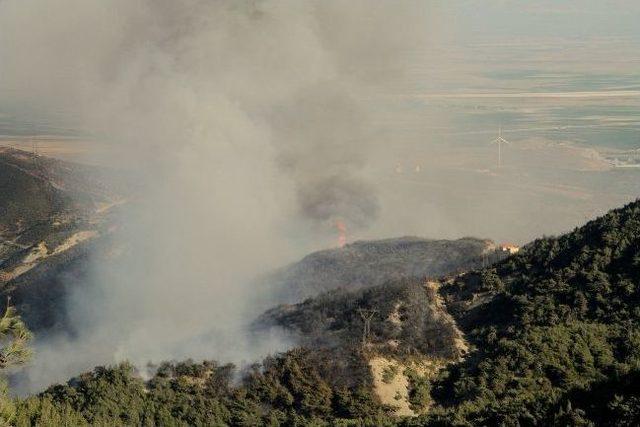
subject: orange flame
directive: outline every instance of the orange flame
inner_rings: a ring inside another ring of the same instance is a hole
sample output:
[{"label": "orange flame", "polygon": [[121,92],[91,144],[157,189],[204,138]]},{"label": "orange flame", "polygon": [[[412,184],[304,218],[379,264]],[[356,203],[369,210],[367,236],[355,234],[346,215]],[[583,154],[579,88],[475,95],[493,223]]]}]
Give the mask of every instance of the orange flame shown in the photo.
[{"label": "orange flame", "polygon": [[336,220],[336,227],[338,231],[338,246],[341,248],[345,246],[347,241],[346,234],[346,226],[344,222],[340,220]]}]

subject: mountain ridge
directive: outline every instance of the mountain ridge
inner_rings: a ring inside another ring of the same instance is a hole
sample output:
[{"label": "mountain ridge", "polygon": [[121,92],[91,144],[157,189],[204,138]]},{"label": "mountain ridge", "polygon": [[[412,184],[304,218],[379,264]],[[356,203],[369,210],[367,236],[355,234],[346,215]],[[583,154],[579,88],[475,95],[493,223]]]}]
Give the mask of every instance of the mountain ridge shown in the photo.
[{"label": "mountain ridge", "polygon": [[439,239],[429,239],[412,236],[353,242],[342,248],[326,249],[309,254],[299,261],[283,267],[264,277],[258,285],[267,289],[270,294],[275,295],[274,303],[294,303],[330,290],[343,288],[349,290],[355,290],[379,285],[394,280],[409,278],[438,277],[481,266],[489,254],[496,259],[504,258],[505,254],[498,250],[495,243],[491,240],[468,237],[455,240]]}]

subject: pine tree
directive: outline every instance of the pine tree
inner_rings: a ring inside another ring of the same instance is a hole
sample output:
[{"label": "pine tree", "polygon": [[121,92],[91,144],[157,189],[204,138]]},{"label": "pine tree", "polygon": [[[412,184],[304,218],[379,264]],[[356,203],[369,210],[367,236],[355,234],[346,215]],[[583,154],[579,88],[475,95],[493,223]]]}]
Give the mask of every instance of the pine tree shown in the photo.
[{"label": "pine tree", "polygon": [[[8,303],[4,314],[0,320],[0,372],[8,368],[21,365],[27,362],[32,354],[28,344],[32,336],[30,332],[15,310],[15,308]],[[8,388],[6,380],[0,377],[0,425],[11,425],[16,415],[15,404],[8,394]]]}]

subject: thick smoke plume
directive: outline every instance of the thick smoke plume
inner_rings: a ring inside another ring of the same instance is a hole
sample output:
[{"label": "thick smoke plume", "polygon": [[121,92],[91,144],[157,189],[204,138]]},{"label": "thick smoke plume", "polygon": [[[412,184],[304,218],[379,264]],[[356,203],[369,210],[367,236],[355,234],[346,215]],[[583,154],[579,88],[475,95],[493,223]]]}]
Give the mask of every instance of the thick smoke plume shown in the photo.
[{"label": "thick smoke plume", "polygon": [[362,172],[368,156],[367,144],[374,135],[363,95],[365,88],[396,78],[395,61],[407,46],[423,39],[425,2],[358,1],[60,0],[0,0],[0,92],[6,105],[40,114],[57,113],[111,148],[97,160],[133,171],[143,196],[130,202],[119,231],[112,236],[114,246],[123,247],[124,255],[107,265],[96,264],[93,281],[70,298],[69,311],[78,328],[75,338],[42,338],[31,374],[34,386],[60,379],[97,364],[126,359],[139,363],[179,357],[245,359],[286,346],[277,336],[247,341],[243,327],[259,309],[246,304],[252,277],[297,254],[306,242],[334,236],[334,222],[340,218],[350,229],[370,226],[378,210],[377,194]]}]

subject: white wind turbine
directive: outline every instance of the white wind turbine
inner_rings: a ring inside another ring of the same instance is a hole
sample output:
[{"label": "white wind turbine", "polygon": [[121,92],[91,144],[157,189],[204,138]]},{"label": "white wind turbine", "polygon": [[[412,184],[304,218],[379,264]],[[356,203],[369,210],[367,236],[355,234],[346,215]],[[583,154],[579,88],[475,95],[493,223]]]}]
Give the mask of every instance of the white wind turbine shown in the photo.
[{"label": "white wind turbine", "polygon": [[503,138],[502,135],[502,127],[500,126],[499,128],[498,137],[490,142],[492,143],[490,144],[497,144],[498,148],[498,161],[497,165],[499,170],[501,166],[502,161],[501,148],[503,144],[510,144],[510,142]]}]

